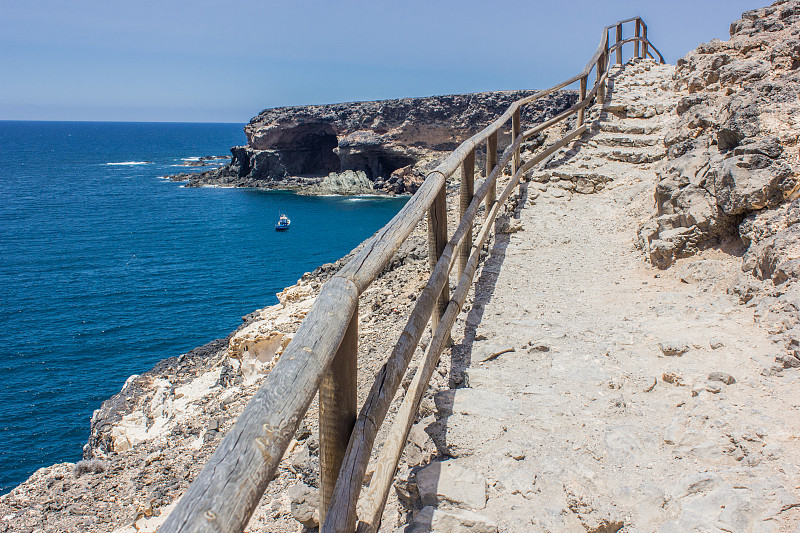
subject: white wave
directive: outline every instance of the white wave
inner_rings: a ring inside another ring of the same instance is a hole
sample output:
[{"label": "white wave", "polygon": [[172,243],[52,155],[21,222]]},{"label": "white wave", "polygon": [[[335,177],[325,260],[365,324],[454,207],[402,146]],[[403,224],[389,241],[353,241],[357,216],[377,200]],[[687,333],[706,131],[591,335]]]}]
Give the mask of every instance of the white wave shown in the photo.
[{"label": "white wave", "polygon": [[386,195],[376,194],[363,194],[359,195],[354,195],[347,197],[346,201],[355,202],[374,201],[379,200],[377,201],[396,198],[391,196]]},{"label": "white wave", "polygon": [[106,165],[117,166],[124,166],[143,165],[152,164],[152,162],[148,161],[127,161],[123,162],[110,162],[106,163]]},{"label": "white wave", "polygon": [[196,156],[195,158],[194,156],[192,157],[181,158],[182,161],[198,161],[202,158],[200,156]]}]

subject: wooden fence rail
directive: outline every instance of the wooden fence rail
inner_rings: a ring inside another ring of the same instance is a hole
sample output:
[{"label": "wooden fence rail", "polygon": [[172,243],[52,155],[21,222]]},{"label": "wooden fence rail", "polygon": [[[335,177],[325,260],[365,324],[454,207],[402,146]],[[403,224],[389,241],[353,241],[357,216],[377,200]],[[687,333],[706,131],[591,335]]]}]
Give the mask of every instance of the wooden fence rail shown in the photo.
[{"label": "wooden fence rail", "polygon": [[[499,212],[526,172],[586,132],[585,109],[599,99],[605,101],[610,54],[614,52],[617,65],[623,63],[623,45],[633,43],[633,57],[663,57],[647,38],[647,26],[638,16],[605,27],[597,49],[582,72],[559,84],[512,103],[499,118],[455,149],[426,179],[418,191],[388,224],[379,230],[351,260],[324,285],[308,315],[268,376],[161,528],[161,532],[241,532],[245,528],[317,391],[320,395],[321,532],[366,533],[377,530],[391,483],[418,406],[441,354],[448,345],[451,329],[471,286],[483,246],[487,242]],[[366,401],[356,417],[356,356],[358,348],[358,298],[382,271],[417,224],[427,215],[431,273],[389,358],[376,377]],[[394,420],[358,514],[359,498],[374,442],[428,322],[434,335]],[[521,107],[578,82],[578,101],[566,111],[527,130],[521,131]],[[523,162],[521,155],[522,142],[575,115],[575,129]],[[460,220],[452,236],[447,239],[446,181],[461,167]],[[475,151],[486,142],[486,175],[475,190]],[[498,158],[498,135],[511,119],[511,142]],[[486,215],[473,240],[477,212],[484,201]],[[508,182],[497,197],[498,180],[510,165],[511,170]],[[451,298],[448,278],[456,266],[458,282]],[[634,36],[623,40],[623,25],[635,23]],[[588,88],[590,71],[595,70],[594,86]],[[609,31],[615,29],[615,43],[609,43]]]}]

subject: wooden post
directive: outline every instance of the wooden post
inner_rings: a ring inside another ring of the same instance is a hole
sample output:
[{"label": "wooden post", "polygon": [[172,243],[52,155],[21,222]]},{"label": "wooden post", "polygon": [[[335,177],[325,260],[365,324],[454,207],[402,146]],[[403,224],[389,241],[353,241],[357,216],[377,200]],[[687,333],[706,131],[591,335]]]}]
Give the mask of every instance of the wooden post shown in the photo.
[{"label": "wooden post", "polygon": [[605,101],[605,90],[604,83],[600,83],[600,80],[604,72],[604,56],[605,55],[601,54],[596,65],[596,73],[597,95],[597,101],[600,106],[599,108],[601,111]]},{"label": "wooden post", "polygon": [[[432,273],[447,243],[447,218],[446,195],[446,183],[441,188],[430,208],[428,212],[428,234],[429,264]],[[445,283],[436,305],[438,311],[434,311],[431,316],[432,330],[435,331],[446,308],[449,300],[449,283]]]},{"label": "wooden post", "polygon": [[[472,200],[474,192],[474,174],[475,152],[474,147],[464,159],[462,163],[462,174],[461,178],[459,214],[461,219],[466,212]],[[463,243],[459,252],[458,275],[459,280],[464,271],[467,262],[471,253],[472,243],[472,231],[470,228],[466,234]]]},{"label": "wooden post", "polygon": [[[602,55],[603,71],[604,74],[608,72],[610,60],[609,54],[609,50],[608,31],[606,31],[604,50]],[[607,96],[607,78],[602,85],[602,99],[604,103]]]},{"label": "wooden post", "polygon": [[[520,134],[521,130],[520,121],[520,110],[518,107],[514,112],[512,116],[512,136],[511,141],[514,142]],[[512,177],[516,172],[516,171],[520,166],[520,153],[519,149],[514,150],[512,168]]]},{"label": "wooden post", "polygon": [[[640,43],[638,40],[634,42],[634,57],[640,58]],[[640,38],[640,21],[638,18],[635,22],[635,36],[637,39]]]},{"label": "wooden post", "polygon": [[[488,178],[494,168],[497,164],[497,150],[498,138],[497,131],[494,131],[487,139],[487,145],[486,166],[485,177]],[[491,185],[486,197],[486,212],[488,213],[496,198],[496,182]]]},{"label": "wooden post", "polygon": [[[587,76],[583,76],[580,81],[579,101],[583,101],[586,97],[587,80]],[[579,127],[584,124],[585,116],[585,107],[582,107],[578,113],[578,119],[577,126]]]},{"label": "wooden post", "polygon": [[320,499],[319,515],[322,524],[329,505],[340,469],[356,418],[357,408],[357,361],[358,339],[358,309],[357,304],[343,339],[328,371],[324,375],[319,387]]},{"label": "wooden post", "polygon": [[616,65],[622,65],[622,59],[623,57],[622,52],[622,47],[620,44],[622,40],[622,24],[618,24],[616,27],[616,44],[619,45],[616,50]]},{"label": "wooden post", "polygon": [[641,22],[642,28],[642,37],[644,40],[643,44],[642,42],[643,48],[643,53],[642,58],[646,58],[648,54],[647,31],[647,26],[643,21]]}]

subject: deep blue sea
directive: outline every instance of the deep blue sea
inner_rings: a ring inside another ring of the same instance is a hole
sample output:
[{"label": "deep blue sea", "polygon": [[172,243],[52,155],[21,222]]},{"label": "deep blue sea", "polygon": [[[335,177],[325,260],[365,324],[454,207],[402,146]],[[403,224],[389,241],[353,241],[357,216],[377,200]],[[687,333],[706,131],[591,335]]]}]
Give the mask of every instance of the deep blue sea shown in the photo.
[{"label": "deep blue sea", "polygon": [[[229,146],[246,143],[241,124],[34,122],[0,122],[0,407],[0,493],[5,493],[40,467],[58,462],[79,460],[88,435],[90,416],[103,400],[117,393],[129,375],[148,371],[158,360],[180,354],[232,331],[240,324],[242,315],[278,302],[274,294],[320,264],[340,258],[386,223],[402,206],[405,199],[326,197],[308,197],[246,189],[187,188],[159,177],[187,170],[179,163],[198,156],[229,155]],[[273,231],[280,211],[292,218],[289,232]]]}]

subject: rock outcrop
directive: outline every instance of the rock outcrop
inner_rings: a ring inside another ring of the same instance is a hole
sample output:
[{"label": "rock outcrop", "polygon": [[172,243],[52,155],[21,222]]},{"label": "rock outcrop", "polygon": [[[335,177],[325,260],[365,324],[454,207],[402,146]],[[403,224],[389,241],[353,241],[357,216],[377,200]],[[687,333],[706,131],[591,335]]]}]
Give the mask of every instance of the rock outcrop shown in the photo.
[{"label": "rock outcrop", "polygon": [[729,289],[744,303],[755,308],[756,318],[785,345],[785,352],[776,356],[773,371],[800,366],[800,285],[800,193],[798,141],[800,102],[800,1],[780,0],[770,6],[746,12],[730,25],[730,41],[711,40],[678,61],[673,81],[683,95],[676,108],[676,115],[664,140],[667,156],[658,166],[659,181],[655,191],[656,214],[639,229],[639,244],[652,264],[662,269],[671,266],[677,258],[689,256],[708,247],[717,247],[742,256],[742,272]]},{"label": "rock outcrop", "polygon": [[[535,90],[494,92],[321,105],[314,105],[265,109],[244,128],[249,144],[232,148],[232,161],[228,166],[199,173],[181,174],[171,178],[188,181],[190,186],[212,185],[257,187],[271,189],[289,189],[306,194],[357,194],[370,193],[412,194],[419,187],[428,171],[461,142],[484,128],[506,110],[511,102],[535,93]],[[571,106],[577,100],[574,91],[561,91],[525,107],[521,117],[523,127],[546,119]],[[510,130],[505,130],[497,140],[501,149],[510,141]]]},{"label": "rock outcrop", "polygon": [[788,204],[800,194],[797,176],[798,156],[796,148],[800,89],[800,2],[782,0],[769,7],[747,12],[730,26],[731,39],[727,41],[714,40],[701,46],[678,61],[674,79],[677,88],[685,93],[676,109],[676,117],[664,141],[668,156],[658,169],[660,180],[655,192],[656,214],[640,231],[640,242],[653,264],[662,268],[670,266],[675,259],[728,240],[741,238],[747,250],[743,269],[759,278],[782,282],[794,273],[793,230]]}]

